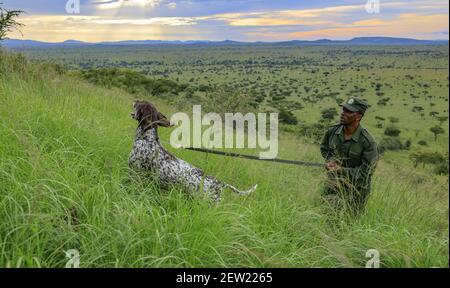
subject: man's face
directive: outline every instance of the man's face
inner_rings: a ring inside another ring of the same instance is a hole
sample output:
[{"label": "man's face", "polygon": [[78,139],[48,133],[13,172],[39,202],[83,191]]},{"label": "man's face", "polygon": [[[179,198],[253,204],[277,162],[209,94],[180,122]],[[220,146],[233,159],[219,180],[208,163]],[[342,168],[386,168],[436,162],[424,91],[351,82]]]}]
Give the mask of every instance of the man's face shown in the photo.
[{"label": "man's face", "polygon": [[340,123],[344,125],[348,125],[360,120],[361,118],[361,114],[358,112],[352,112],[344,107],[340,117]]}]

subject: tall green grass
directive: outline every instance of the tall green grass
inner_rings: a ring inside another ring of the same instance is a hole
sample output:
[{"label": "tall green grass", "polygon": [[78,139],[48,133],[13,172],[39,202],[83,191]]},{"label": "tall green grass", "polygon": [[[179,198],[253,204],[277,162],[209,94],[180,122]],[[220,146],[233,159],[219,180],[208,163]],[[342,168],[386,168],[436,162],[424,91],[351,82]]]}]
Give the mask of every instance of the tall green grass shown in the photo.
[{"label": "tall green grass", "polygon": [[[356,219],[332,216],[319,199],[325,174],[319,169],[226,158],[171,149],[175,154],[223,180],[244,189],[258,182],[258,190],[250,196],[240,197],[226,191],[222,203],[215,205],[199,197],[188,197],[178,188],[163,189],[153,180],[128,169],[127,159],[133,143],[135,124],[130,117],[132,96],[119,90],[107,90],[68,76],[46,63],[30,64],[22,56],[0,53],[0,267],[64,267],[67,261],[64,252],[72,248],[80,251],[80,267],[364,267],[367,260],[365,256],[367,249],[379,249],[382,267],[448,267],[448,182],[381,161],[374,177],[372,194],[365,213]],[[279,157],[320,161],[319,148],[288,135],[281,135]],[[155,99],[151,99],[167,115],[175,111]],[[159,131],[163,140],[169,140],[170,129]]]}]

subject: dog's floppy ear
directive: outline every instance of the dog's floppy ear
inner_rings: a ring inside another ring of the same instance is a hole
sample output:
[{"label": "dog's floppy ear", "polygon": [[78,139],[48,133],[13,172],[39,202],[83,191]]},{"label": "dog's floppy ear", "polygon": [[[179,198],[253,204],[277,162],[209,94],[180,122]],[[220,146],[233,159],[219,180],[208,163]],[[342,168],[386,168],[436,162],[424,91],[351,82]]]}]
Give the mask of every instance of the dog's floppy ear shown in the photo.
[{"label": "dog's floppy ear", "polygon": [[147,125],[152,122],[156,121],[156,110],[150,103],[143,101],[139,101],[135,103],[136,119],[139,123],[140,128],[146,128]]},{"label": "dog's floppy ear", "polygon": [[169,127],[173,126],[170,122],[165,115],[160,112],[157,112],[158,121],[158,125],[162,126],[163,127]]},{"label": "dog's floppy ear", "polygon": [[145,104],[139,101],[135,101],[134,103],[135,109],[135,116],[137,121],[141,123],[144,119],[144,115],[145,115],[148,109],[146,109]]}]

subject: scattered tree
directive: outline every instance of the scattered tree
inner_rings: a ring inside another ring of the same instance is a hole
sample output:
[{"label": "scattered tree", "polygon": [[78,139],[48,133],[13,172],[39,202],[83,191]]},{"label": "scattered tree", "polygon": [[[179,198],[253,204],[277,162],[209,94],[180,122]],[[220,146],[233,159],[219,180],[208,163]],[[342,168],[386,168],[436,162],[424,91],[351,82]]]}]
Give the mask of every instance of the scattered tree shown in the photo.
[{"label": "scattered tree", "polygon": [[448,120],[448,117],[446,116],[439,116],[435,118],[439,121],[439,125],[442,126],[442,124]]},{"label": "scattered tree", "polygon": [[434,117],[436,117],[439,113],[440,112],[432,111],[430,113],[429,111],[429,116]]},{"label": "scattered tree", "polygon": [[434,134],[435,138],[435,141],[437,141],[437,137],[440,133],[441,134],[445,133],[445,131],[442,127],[438,126],[433,126],[435,127],[430,128],[430,131]]},{"label": "scattered tree", "polygon": [[440,164],[440,163],[445,161],[445,157],[439,153],[437,152],[415,152],[417,153],[412,153],[409,158],[413,161],[415,169],[419,164],[422,164],[424,168],[426,164]]}]

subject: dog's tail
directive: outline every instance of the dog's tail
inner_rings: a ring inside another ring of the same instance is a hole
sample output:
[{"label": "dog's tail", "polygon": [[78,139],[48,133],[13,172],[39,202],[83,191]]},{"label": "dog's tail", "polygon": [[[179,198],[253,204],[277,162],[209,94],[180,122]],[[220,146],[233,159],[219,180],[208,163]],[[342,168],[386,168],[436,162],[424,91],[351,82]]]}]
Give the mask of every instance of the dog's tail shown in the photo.
[{"label": "dog's tail", "polygon": [[232,190],[234,192],[240,195],[247,195],[253,192],[257,189],[258,184],[255,184],[251,189],[244,191],[242,191],[231,185],[227,184],[225,185]]}]

